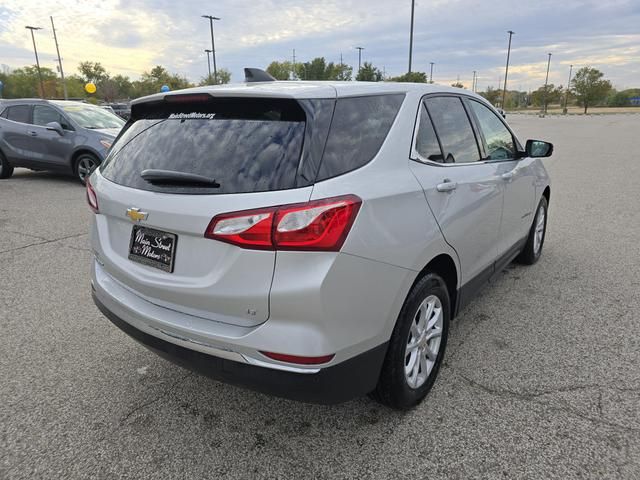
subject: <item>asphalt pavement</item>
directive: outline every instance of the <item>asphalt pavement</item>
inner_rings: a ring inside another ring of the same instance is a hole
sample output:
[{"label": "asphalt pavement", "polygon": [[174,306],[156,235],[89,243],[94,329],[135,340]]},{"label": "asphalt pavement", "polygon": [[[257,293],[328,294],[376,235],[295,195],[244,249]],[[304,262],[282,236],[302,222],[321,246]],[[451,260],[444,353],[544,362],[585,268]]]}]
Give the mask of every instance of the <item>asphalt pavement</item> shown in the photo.
[{"label": "asphalt pavement", "polygon": [[89,280],[88,210],[83,186],[71,178],[19,169],[10,180],[0,180],[0,479],[35,478],[292,478],[414,479],[473,478],[640,478],[640,157],[638,150],[640,115],[541,118],[514,114],[507,118],[521,137],[554,141],[557,153],[545,161],[552,178],[548,231],[542,259],[532,268],[513,264],[468,307],[452,325],[444,364],[433,390],[422,405],[408,413],[393,412],[364,397],[335,407],[309,405],[262,395],[192,374],[153,355],[109,323],[91,302]]}]

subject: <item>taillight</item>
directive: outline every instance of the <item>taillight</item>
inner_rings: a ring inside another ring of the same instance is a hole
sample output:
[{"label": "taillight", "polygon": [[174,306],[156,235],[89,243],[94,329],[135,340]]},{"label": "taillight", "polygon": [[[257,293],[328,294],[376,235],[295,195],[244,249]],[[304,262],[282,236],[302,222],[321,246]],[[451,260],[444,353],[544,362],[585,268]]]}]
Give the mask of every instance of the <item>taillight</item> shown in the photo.
[{"label": "taillight", "polygon": [[269,358],[280,361],[289,363],[305,365],[317,365],[329,362],[336,355],[332,354],[323,356],[313,357],[301,356],[285,354],[270,352],[262,351],[261,353]]},{"label": "taillight", "polygon": [[361,199],[353,194],[339,197],[312,201],[306,203],[235,212],[218,215],[212,219],[205,233],[205,237],[233,244],[244,248],[270,250],[340,251],[362,203]]},{"label": "taillight", "polygon": [[97,200],[97,195],[88,178],[87,178],[85,182],[86,186],[86,191],[87,201],[91,210],[95,213],[99,213],[98,201]]}]

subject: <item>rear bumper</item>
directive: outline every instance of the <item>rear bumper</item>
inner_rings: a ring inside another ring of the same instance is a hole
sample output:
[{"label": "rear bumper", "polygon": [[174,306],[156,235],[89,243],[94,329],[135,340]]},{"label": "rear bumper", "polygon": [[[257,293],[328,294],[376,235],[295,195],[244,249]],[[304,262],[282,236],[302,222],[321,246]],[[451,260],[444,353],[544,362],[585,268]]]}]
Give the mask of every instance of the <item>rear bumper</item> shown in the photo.
[{"label": "rear bumper", "polygon": [[340,403],[367,394],[375,388],[387,348],[385,343],[335,365],[322,369],[313,374],[282,371],[234,361],[210,355],[175,344],[149,334],[131,325],[110,310],[92,293],[95,304],[111,322],[137,341],[162,357],[191,370],[223,382],[249,388],[256,391],[303,402],[330,404]]}]

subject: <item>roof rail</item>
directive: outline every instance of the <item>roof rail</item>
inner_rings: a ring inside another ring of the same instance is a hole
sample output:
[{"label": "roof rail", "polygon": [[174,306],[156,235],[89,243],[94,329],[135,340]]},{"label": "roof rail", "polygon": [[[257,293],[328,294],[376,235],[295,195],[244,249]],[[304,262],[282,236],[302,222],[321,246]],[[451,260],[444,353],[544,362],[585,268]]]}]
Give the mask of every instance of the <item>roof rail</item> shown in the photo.
[{"label": "roof rail", "polygon": [[257,68],[244,68],[245,78],[245,82],[249,83],[254,82],[262,82],[275,81],[276,79],[268,73],[261,69]]}]

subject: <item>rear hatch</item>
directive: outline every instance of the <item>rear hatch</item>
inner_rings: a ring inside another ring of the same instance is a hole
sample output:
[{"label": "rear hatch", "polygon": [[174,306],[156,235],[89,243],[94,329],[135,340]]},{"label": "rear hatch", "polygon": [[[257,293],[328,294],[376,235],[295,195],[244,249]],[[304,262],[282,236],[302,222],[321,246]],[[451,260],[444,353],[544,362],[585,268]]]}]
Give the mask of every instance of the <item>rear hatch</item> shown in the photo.
[{"label": "rear hatch", "polygon": [[[317,149],[324,144],[334,100],[303,100],[268,98],[213,97],[207,94],[170,95],[158,101],[135,105],[129,122],[92,181],[97,194],[100,215],[95,216],[98,233],[96,250],[104,269],[126,288],[155,304],[181,312],[231,324],[253,326],[269,318],[269,296],[276,255],[274,251],[251,250],[205,238],[205,232],[214,215],[309,200],[313,175],[304,171],[317,168]],[[312,129],[307,118],[316,117]]]}]

